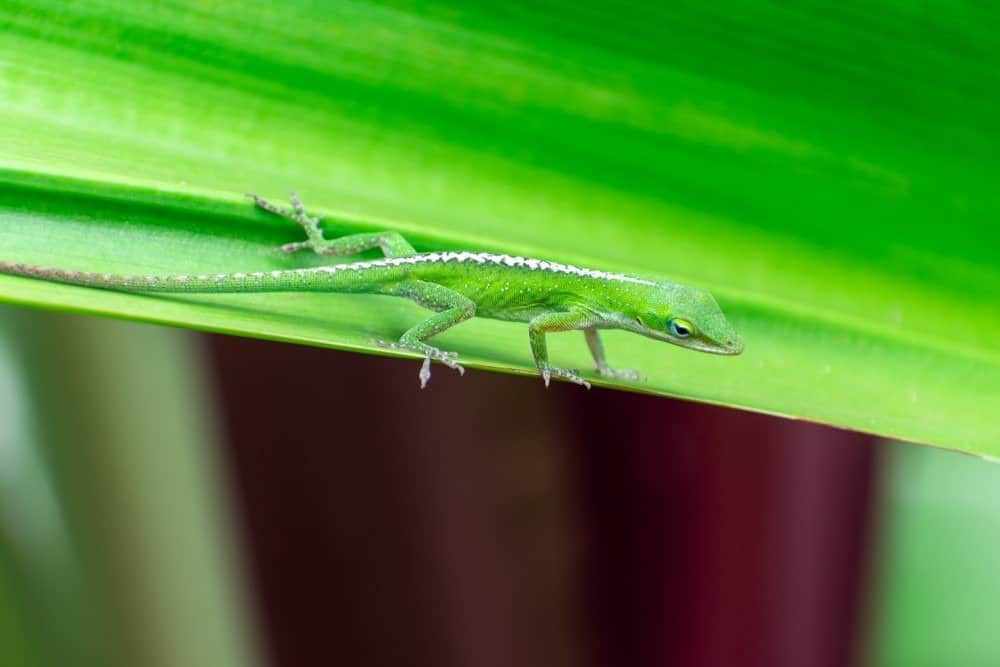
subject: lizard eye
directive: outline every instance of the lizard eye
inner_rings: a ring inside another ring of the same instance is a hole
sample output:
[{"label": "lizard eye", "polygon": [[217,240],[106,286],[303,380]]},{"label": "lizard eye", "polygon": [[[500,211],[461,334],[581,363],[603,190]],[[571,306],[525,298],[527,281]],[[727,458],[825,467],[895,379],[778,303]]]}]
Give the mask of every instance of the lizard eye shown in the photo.
[{"label": "lizard eye", "polygon": [[693,334],[694,326],[689,322],[680,318],[670,319],[669,326],[670,333],[677,338],[686,338]]}]

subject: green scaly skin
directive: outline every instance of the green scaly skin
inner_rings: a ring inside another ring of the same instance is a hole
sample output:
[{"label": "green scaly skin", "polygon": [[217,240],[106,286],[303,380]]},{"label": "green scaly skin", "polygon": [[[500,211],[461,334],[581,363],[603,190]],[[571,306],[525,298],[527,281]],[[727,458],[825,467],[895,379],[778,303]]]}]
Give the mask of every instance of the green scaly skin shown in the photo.
[{"label": "green scaly skin", "polygon": [[376,341],[379,345],[418,353],[425,357],[419,373],[421,387],[427,386],[432,358],[463,373],[456,354],[429,345],[426,340],[473,316],[527,323],[532,354],[547,387],[553,377],[590,387],[577,371],[553,367],[548,361],[546,333],[582,330],[601,376],[637,381],[642,379],[637,371],[612,369],[607,365],[598,329],[621,329],[703,352],[734,355],[743,351],[743,342],[708,291],[679,284],[500,254],[469,252],[418,253],[396,232],[363,233],[329,240],[324,238],[317,218],[308,216],[298,198],[292,195],[293,210],[286,211],[254,195],[249,195],[259,208],[299,223],[306,232],[307,240],[280,247],[285,253],[309,249],[321,255],[339,256],[355,254],[377,246],[386,255],[384,259],[291,270],[195,275],[129,275],[89,273],[0,261],[0,272],[104,289],[141,292],[248,293],[252,292],[307,291],[383,294],[407,298],[436,313],[403,333],[398,342]]}]

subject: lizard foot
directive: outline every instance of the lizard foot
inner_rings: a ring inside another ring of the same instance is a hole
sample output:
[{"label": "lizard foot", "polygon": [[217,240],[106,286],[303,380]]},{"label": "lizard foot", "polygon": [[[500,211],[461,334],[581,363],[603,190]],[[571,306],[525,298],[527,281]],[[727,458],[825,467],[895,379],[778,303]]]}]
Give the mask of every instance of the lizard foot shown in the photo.
[{"label": "lizard foot", "polygon": [[547,366],[539,369],[546,387],[546,389],[549,385],[552,377],[563,379],[590,389],[591,387],[590,383],[581,377],[579,371],[575,370]]},{"label": "lizard foot", "polygon": [[460,375],[464,375],[464,367],[457,362],[458,353],[452,352],[447,352],[427,345],[419,346],[398,342],[392,342],[380,340],[373,340],[376,345],[389,349],[403,350],[423,354],[424,360],[418,375],[421,388],[425,388],[431,376],[430,365],[431,359],[436,360],[448,367],[458,371]]},{"label": "lizard foot", "polygon": [[600,375],[604,377],[636,382],[641,382],[645,381],[644,375],[638,371],[633,369],[615,369],[605,366],[598,366],[595,371]]},{"label": "lizard foot", "polygon": [[275,215],[295,221],[302,226],[310,240],[297,242],[287,243],[275,249],[275,253],[292,253],[302,249],[316,249],[316,239],[322,240],[322,233],[319,227],[321,217],[312,217],[307,214],[301,201],[294,192],[289,194],[293,210],[287,210],[264,199],[252,193],[247,193],[247,197],[251,199],[257,207]]}]

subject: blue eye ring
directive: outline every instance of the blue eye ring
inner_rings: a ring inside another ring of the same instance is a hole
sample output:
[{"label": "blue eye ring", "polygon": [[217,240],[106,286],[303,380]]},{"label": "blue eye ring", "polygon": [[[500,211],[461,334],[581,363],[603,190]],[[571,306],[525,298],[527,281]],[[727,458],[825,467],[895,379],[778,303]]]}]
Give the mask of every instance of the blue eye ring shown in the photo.
[{"label": "blue eye ring", "polygon": [[671,335],[682,339],[690,337],[694,332],[694,328],[692,324],[686,320],[679,318],[674,318],[669,321],[669,328]]}]

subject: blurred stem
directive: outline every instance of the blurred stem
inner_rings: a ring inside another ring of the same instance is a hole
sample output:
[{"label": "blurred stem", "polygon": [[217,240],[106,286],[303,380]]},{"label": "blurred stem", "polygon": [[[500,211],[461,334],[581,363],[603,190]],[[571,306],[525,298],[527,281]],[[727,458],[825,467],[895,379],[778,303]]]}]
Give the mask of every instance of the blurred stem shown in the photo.
[{"label": "blurred stem", "polygon": [[873,640],[869,648],[871,665],[1000,665],[1000,636],[996,631],[1000,594],[997,554],[1000,549],[1000,468],[994,460],[985,460],[930,448],[894,443],[890,449],[891,456],[886,489],[878,584],[874,608]]},{"label": "blurred stem", "polygon": [[[56,313],[17,312],[14,339],[30,384],[31,416],[44,460],[72,538],[63,539],[82,565],[86,585],[72,590],[74,605],[89,612],[79,616],[108,638],[113,663],[125,665],[247,665],[255,663],[237,580],[235,563],[215,452],[210,406],[190,335],[167,329]],[[34,581],[50,580],[44,563],[25,561],[25,576]],[[51,607],[53,591],[38,585],[29,592]],[[61,637],[75,628],[48,627],[46,636]],[[65,617],[47,619],[52,623],[73,623]]]},{"label": "blurred stem", "polygon": [[0,659],[4,664],[19,667],[34,667],[43,665],[39,653],[41,647],[34,637],[29,637],[29,622],[16,581],[15,564],[10,556],[8,545],[4,544],[0,552]]},{"label": "blurred stem", "polygon": [[68,521],[36,426],[40,420],[56,418],[54,413],[32,415],[30,379],[38,381],[24,355],[38,318],[35,314],[10,308],[0,309],[0,590],[5,607],[0,613],[3,664],[24,665],[108,664],[110,654],[105,615],[99,612],[101,601],[93,589],[80,560],[79,548],[70,534]]}]

